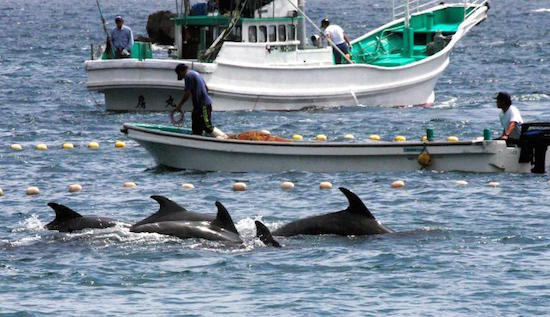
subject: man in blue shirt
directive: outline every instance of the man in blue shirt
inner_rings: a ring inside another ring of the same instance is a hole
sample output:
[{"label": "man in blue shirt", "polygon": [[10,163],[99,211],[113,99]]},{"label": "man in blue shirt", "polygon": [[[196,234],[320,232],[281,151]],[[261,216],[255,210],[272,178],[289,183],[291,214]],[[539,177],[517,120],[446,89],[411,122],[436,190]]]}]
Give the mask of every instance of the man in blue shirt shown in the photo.
[{"label": "man in blue shirt", "polygon": [[176,108],[180,112],[186,100],[191,96],[193,105],[192,116],[192,131],[194,135],[202,135],[204,131],[212,135],[214,128],[211,122],[212,101],[208,93],[208,89],[203,79],[199,73],[193,70],[190,70],[186,64],[178,64],[175,70],[178,76],[178,80],[185,79],[185,91],[184,95]]},{"label": "man in blue shirt", "polygon": [[122,16],[118,15],[115,18],[116,27],[112,29],[110,33],[111,43],[116,58],[126,58],[130,57],[132,47],[134,43],[133,34],[131,29],[123,24],[124,22]]}]

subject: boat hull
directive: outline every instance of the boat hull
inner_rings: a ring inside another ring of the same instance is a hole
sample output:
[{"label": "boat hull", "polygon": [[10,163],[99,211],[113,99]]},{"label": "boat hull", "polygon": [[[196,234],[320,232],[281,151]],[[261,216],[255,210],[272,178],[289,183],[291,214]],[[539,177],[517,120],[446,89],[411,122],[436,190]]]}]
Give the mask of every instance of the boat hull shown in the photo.
[{"label": "boat hull", "polygon": [[[507,147],[504,141],[450,142],[430,142],[425,145],[419,142],[380,142],[358,143],[296,142],[267,142],[232,140],[220,140],[208,137],[188,135],[146,128],[131,124],[125,124],[123,130],[130,138],[135,140],[149,152],[158,164],[177,169],[188,169],[205,171],[252,172],[279,172],[286,171],[339,172],[345,171],[354,172],[408,171],[423,169],[442,171],[528,173],[531,169],[531,163],[518,163],[520,152],[518,147]],[[418,163],[418,155],[426,149],[431,155],[431,164],[425,168]]]}]

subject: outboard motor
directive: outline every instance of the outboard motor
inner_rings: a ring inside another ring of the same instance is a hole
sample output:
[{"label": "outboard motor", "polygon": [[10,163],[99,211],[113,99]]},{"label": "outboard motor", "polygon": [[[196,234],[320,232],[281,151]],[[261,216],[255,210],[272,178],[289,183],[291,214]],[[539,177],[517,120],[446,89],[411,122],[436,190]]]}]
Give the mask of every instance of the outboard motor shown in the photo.
[{"label": "outboard motor", "polygon": [[521,151],[519,161],[521,163],[525,163],[530,162],[534,167],[530,170],[534,173],[545,173],[545,167],[546,153],[547,149],[550,144],[550,122],[531,122],[529,123],[523,123],[521,129],[521,135],[519,141],[519,146],[521,147]]}]

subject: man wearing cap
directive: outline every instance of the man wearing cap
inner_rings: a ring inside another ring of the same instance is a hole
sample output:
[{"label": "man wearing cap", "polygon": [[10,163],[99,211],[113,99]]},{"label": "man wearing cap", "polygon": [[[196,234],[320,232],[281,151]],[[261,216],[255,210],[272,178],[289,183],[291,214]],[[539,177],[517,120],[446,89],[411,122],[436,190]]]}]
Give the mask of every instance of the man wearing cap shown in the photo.
[{"label": "man wearing cap", "polygon": [[214,129],[211,123],[212,100],[208,94],[208,89],[203,79],[199,73],[193,70],[190,70],[186,64],[178,64],[175,69],[178,81],[179,80],[185,79],[185,92],[183,97],[173,112],[181,110],[186,100],[191,96],[193,105],[192,116],[192,133],[195,135],[202,135],[204,130],[211,135]]},{"label": "man wearing cap", "polygon": [[500,119],[503,129],[503,134],[497,139],[506,140],[508,145],[512,145],[517,144],[521,134],[521,124],[524,123],[518,108],[512,105],[511,97],[508,93],[504,92],[500,92],[497,94],[496,101],[497,107],[503,111],[499,115]]},{"label": "man wearing cap", "polygon": [[[324,18],[321,23],[321,27],[324,31],[323,32],[323,36],[331,40],[340,50],[343,54],[348,55],[348,47],[352,47],[348,36],[346,35],[341,27],[335,24],[331,25],[328,19]],[[335,64],[342,64],[342,55],[337,49],[333,47],[333,53]]]},{"label": "man wearing cap", "polygon": [[124,21],[121,15],[117,15],[115,18],[116,27],[113,28],[110,33],[111,44],[115,54],[115,58],[126,58],[130,57],[132,47],[134,43],[133,35],[132,30],[128,27],[124,25]]}]

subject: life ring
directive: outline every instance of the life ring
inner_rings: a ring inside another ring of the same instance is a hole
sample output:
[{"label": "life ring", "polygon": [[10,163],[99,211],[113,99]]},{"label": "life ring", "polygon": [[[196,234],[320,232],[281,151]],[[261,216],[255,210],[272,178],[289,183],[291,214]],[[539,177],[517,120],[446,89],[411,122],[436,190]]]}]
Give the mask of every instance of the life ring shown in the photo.
[{"label": "life ring", "polygon": [[[171,123],[175,126],[179,126],[178,127],[182,126],[185,120],[185,112],[181,109],[175,108],[171,111],[170,116]],[[178,113],[181,115],[176,115]]]}]

